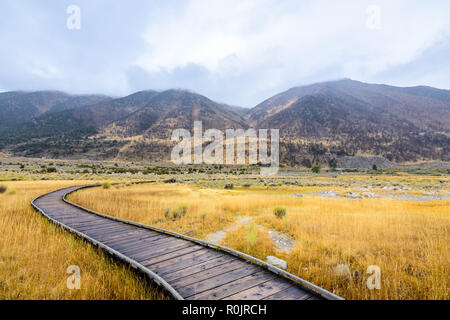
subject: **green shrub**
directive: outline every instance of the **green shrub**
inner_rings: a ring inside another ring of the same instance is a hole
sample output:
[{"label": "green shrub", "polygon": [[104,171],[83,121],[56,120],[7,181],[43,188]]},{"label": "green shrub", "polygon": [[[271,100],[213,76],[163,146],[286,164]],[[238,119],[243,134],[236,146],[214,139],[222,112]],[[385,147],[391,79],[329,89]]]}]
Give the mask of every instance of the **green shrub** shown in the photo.
[{"label": "green shrub", "polygon": [[166,219],[176,220],[186,215],[188,210],[187,205],[183,204],[171,210],[170,209],[166,209],[164,214]]},{"label": "green shrub", "polygon": [[315,166],[313,166],[311,170],[312,172],[317,174],[320,173],[321,169],[321,166],[317,165]]},{"label": "green shrub", "polygon": [[109,189],[111,186],[112,185],[108,182],[104,182],[102,185],[103,189]]},{"label": "green shrub", "polygon": [[43,166],[42,167],[41,173],[56,173],[57,171],[58,170],[54,167],[50,167],[46,168],[47,167]]},{"label": "green shrub", "polygon": [[275,209],[274,207],[273,213],[277,218],[281,219],[286,216],[286,209],[282,207],[276,207]]},{"label": "green shrub", "polygon": [[183,204],[174,209],[172,212],[173,219],[175,219],[175,220],[184,216],[187,212],[187,205],[185,205]]},{"label": "green shrub", "polygon": [[7,190],[7,186],[3,185],[0,185],[0,194],[5,193]]}]

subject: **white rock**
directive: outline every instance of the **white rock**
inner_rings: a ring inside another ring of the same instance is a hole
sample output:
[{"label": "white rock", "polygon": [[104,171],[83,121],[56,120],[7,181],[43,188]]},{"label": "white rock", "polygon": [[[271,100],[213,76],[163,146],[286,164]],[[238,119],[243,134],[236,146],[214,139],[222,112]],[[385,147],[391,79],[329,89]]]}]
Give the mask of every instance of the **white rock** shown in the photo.
[{"label": "white rock", "polygon": [[281,269],[286,270],[287,268],[287,262],[285,261],[272,256],[267,256],[266,258],[266,262],[269,264],[273,265]]},{"label": "white rock", "polygon": [[360,199],[364,197],[362,196],[358,193],[348,192],[350,193],[346,193],[346,197],[353,199]]},{"label": "white rock", "polygon": [[363,192],[363,195],[368,196],[366,197],[373,198],[380,197],[380,195],[370,192]]},{"label": "white rock", "polygon": [[268,231],[270,238],[271,236],[272,241],[274,241],[277,246],[277,249],[284,252],[290,252],[292,251],[292,247],[294,244],[293,240],[291,239],[287,236],[281,233],[274,231]]}]

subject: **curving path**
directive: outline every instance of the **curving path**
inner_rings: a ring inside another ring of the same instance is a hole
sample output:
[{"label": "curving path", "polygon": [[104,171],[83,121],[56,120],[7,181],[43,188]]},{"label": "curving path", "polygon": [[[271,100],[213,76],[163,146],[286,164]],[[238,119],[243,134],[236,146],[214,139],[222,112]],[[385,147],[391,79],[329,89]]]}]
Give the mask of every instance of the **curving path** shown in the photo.
[{"label": "curving path", "polygon": [[100,247],[118,259],[136,268],[162,287],[176,299],[203,300],[258,300],[262,299],[275,300],[307,300],[342,299],[333,294],[293,275],[239,252],[168,231],[100,214],[71,203],[65,200],[66,195],[83,188],[96,187],[95,186],[71,187],[40,196],[32,202],[33,207],[54,223]]}]

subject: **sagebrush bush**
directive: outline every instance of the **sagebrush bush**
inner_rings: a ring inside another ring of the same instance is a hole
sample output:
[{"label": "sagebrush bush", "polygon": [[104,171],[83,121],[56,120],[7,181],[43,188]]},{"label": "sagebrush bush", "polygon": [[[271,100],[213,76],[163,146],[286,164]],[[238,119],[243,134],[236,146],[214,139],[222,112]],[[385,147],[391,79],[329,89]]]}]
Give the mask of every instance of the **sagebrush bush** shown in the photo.
[{"label": "sagebrush bush", "polygon": [[166,219],[176,220],[186,215],[188,210],[187,205],[183,204],[171,210],[170,209],[166,209],[164,214]]},{"label": "sagebrush bush", "polygon": [[317,174],[320,173],[321,169],[321,166],[317,165],[315,166],[313,166],[311,170],[312,172]]},{"label": "sagebrush bush", "polygon": [[185,205],[183,204],[174,209],[172,213],[174,219],[176,219],[180,218],[185,215],[186,215],[187,211],[187,205]]},{"label": "sagebrush bush", "polygon": [[102,185],[103,189],[109,189],[111,186],[112,185],[108,182],[104,182]]},{"label": "sagebrush bush", "polygon": [[286,209],[282,207],[275,207],[273,211],[274,215],[278,218],[281,219],[286,216]]},{"label": "sagebrush bush", "polygon": [[7,190],[8,189],[7,186],[3,185],[0,185],[0,194],[3,193],[5,193]]}]

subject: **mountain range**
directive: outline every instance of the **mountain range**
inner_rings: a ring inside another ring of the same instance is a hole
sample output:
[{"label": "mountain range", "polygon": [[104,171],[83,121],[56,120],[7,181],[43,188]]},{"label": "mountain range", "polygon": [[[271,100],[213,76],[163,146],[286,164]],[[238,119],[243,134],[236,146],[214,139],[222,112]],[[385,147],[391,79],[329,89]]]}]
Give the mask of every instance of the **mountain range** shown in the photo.
[{"label": "mountain range", "polygon": [[173,143],[170,139],[172,131],[179,128],[191,129],[195,121],[203,121],[203,129],[253,128],[280,129],[281,162],[286,165],[297,165],[310,166],[316,163],[335,166],[339,158],[359,156],[380,156],[396,162],[410,162],[425,160],[436,160],[449,161],[450,133],[450,91],[423,86],[405,88],[360,82],[347,79],[292,88],[270,98],[251,109],[247,109],[218,103],[196,93],[182,90],[152,91],[141,91],[125,97],[115,98],[99,95],[72,95],[55,91],[27,92],[0,92],[0,150],[9,154],[32,157],[147,160],[152,161],[168,160]]}]

